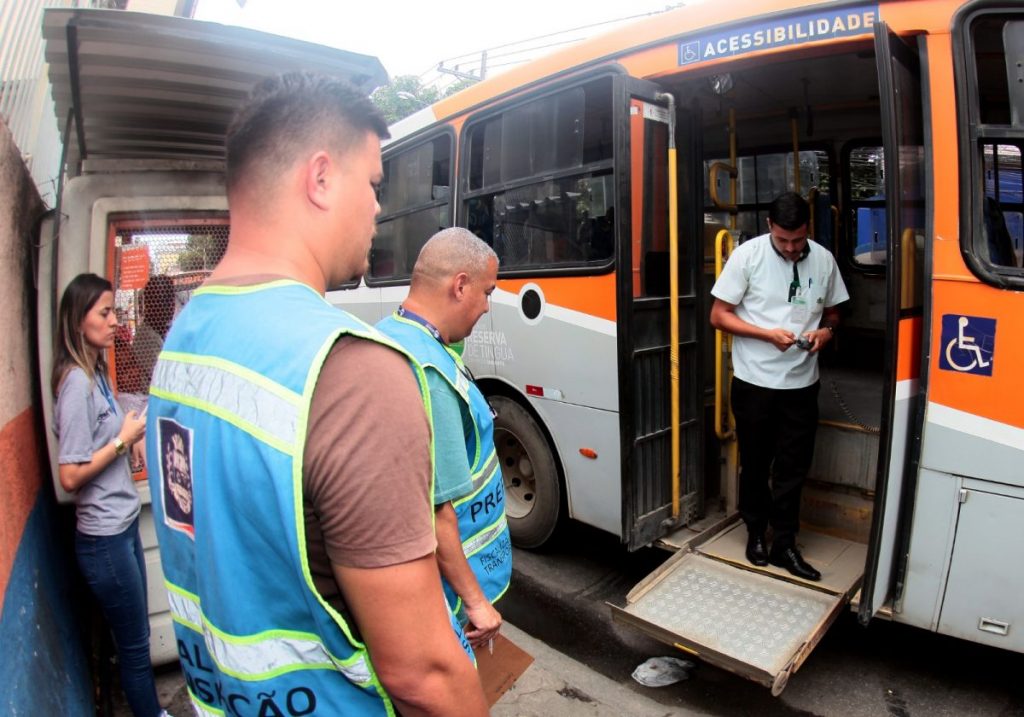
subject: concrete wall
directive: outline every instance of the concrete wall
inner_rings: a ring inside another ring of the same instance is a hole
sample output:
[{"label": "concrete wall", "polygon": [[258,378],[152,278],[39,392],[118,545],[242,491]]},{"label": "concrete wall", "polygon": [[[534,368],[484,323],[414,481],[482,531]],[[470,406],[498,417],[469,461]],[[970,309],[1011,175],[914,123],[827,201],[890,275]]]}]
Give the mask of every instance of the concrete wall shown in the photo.
[{"label": "concrete wall", "polygon": [[0,122],[0,308],[0,438],[0,646],[0,713],[11,715],[94,715],[82,623],[83,601],[73,597],[72,588],[77,581],[71,546],[71,515],[56,505],[45,454],[36,353],[37,338],[31,243],[39,239],[33,232],[44,207],[6,126]]}]

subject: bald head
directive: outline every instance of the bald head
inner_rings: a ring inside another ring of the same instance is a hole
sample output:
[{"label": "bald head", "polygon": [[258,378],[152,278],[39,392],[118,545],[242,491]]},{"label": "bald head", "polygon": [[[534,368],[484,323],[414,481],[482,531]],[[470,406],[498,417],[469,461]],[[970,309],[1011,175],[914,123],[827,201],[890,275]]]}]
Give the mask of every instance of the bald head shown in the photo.
[{"label": "bald head", "polygon": [[489,298],[496,287],[498,259],[492,248],[463,227],[442,230],[429,239],[423,247],[413,270],[409,295],[403,303],[405,308],[427,319],[437,327],[446,343],[458,341],[469,335],[480,317],[489,310]]},{"label": "bald head", "polygon": [[411,281],[411,291],[427,290],[428,285],[437,285],[461,272],[471,277],[477,277],[487,270],[490,259],[497,262],[497,256],[492,248],[468,230],[460,227],[452,227],[441,231],[432,236],[422,247],[413,270]]}]

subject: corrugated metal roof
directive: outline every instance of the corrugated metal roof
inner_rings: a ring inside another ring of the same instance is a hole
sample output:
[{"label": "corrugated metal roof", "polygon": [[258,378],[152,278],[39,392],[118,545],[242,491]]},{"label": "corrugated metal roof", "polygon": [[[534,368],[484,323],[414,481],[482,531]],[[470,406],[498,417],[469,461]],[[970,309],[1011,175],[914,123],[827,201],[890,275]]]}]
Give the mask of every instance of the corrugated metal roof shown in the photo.
[{"label": "corrugated metal roof", "polygon": [[306,70],[344,77],[368,93],[387,80],[387,73],[377,58],[246,29],[176,17],[111,10],[80,10],[50,9],[44,15],[43,32],[56,111],[72,175],[80,159],[223,159],[225,131],[232,115],[256,82],[267,76],[291,70]]}]

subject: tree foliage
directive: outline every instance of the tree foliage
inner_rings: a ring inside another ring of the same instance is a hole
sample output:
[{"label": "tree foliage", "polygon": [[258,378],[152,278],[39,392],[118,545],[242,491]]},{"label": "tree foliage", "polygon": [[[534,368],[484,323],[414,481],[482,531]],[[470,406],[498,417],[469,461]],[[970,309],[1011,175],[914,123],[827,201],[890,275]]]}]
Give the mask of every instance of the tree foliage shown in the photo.
[{"label": "tree foliage", "polygon": [[211,234],[189,234],[185,248],[178,257],[179,271],[186,272],[212,269],[220,260],[226,248],[226,243],[223,238],[219,238]]},{"label": "tree foliage", "polygon": [[416,75],[401,75],[393,78],[389,83],[378,88],[370,98],[381,111],[389,125],[412,114],[418,110],[436,102],[440,97],[438,90],[433,87],[424,87]]},{"label": "tree foliage", "polygon": [[414,75],[401,75],[394,78],[387,84],[382,86],[375,91],[371,98],[384,115],[389,125],[412,114],[422,108],[430,105],[442,98],[450,96],[476,83],[475,79],[461,79],[450,85],[442,92],[435,87],[423,86],[418,77]]}]

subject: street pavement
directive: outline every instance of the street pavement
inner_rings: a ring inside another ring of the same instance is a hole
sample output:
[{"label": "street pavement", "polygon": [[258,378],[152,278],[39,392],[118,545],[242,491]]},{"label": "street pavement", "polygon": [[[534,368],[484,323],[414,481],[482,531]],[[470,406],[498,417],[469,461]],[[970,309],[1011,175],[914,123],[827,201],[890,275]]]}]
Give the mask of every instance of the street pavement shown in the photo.
[{"label": "street pavement", "polygon": [[582,525],[570,525],[554,544],[540,551],[514,550],[512,588],[499,605],[503,616],[517,627],[609,679],[662,705],[663,715],[705,714],[723,717],[921,717],[1024,717],[1024,656],[879,619],[863,628],[849,609],[843,612],[779,697],[773,697],[767,688],[698,660],[688,680],[657,689],[639,686],[629,677],[637,665],[654,656],[690,657],[627,626],[613,621],[609,604],[624,605],[627,592],[669,556],[667,552],[651,547],[630,554],[615,537]]},{"label": "street pavement", "polygon": [[[697,716],[704,713],[678,709],[668,710],[662,705],[592,670],[573,659],[553,649],[506,622],[502,629],[502,634],[533,657],[533,662],[491,710],[492,717],[640,717]],[[176,666],[159,670],[157,676],[158,694],[161,702],[174,717],[192,716],[192,712],[182,674]],[[131,711],[122,703],[116,707],[115,717],[131,717]]]},{"label": "street pavement", "polygon": [[[498,606],[506,620],[503,634],[535,658],[533,663],[491,711],[497,717],[662,717],[689,715],[787,717],[1024,717],[1024,656],[880,620],[861,628],[852,612],[844,612],[777,699],[761,686],[698,660],[688,680],[660,688],[642,687],[629,676],[637,665],[654,656],[687,656],[611,619],[609,603],[624,605],[626,593],[669,555],[655,548],[629,553],[612,536],[581,526],[571,526],[555,544],[541,551],[515,551],[512,587]],[[181,673],[175,666],[158,671],[158,688],[161,700],[176,717],[192,714]],[[123,706],[115,717],[131,717]]]}]

